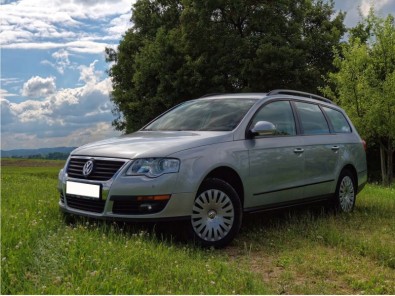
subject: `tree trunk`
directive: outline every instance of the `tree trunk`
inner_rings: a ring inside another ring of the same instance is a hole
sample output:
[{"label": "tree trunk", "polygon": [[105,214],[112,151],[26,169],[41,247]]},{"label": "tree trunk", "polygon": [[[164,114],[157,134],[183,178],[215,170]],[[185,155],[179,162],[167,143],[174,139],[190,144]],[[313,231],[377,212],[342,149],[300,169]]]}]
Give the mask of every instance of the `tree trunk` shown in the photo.
[{"label": "tree trunk", "polygon": [[386,160],[388,160],[386,156],[386,153],[384,144],[381,141],[380,144],[380,158],[381,166],[382,184],[383,186],[387,186],[390,185],[386,182],[388,182],[388,176],[387,171]]},{"label": "tree trunk", "polygon": [[381,164],[382,184],[384,186],[390,186],[392,183],[394,174],[393,173],[393,168],[394,162],[393,155],[395,150],[392,144],[391,140],[389,140],[387,145],[384,145],[380,140],[380,160]]},{"label": "tree trunk", "polygon": [[387,184],[389,187],[392,183],[393,179],[393,155],[394,151],[390,144],[388,147],[387,154]]}]

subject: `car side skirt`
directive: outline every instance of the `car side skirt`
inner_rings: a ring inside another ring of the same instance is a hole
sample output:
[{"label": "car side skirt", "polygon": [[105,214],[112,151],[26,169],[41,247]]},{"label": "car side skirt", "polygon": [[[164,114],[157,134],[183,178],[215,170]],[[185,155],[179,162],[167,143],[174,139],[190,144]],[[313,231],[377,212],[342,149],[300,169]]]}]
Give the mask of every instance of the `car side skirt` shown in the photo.
[{"label": "car side skirt", "polygon": [[292,201],[283,202],[267,205],[255,207],[245,208],[244,211],[246,213],[252,213],[268,211],[285,208],[287,208],[300,205],[317,203],[325,201],[327,201],[332,198],[333,198],[333,194],[328,194],[324,195],[319,196],[306,198]]}]

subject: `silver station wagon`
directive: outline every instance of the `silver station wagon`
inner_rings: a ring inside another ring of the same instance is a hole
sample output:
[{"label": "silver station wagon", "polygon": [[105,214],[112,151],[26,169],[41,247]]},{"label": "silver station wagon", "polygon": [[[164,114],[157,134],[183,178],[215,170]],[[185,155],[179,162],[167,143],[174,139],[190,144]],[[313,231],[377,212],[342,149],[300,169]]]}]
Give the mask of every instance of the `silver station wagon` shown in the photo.
[{"label": "silver station wagon", "polygon": [[268,93],[248,93],[209,95],[177,105],[134,133],[82,146],[73,151],[59,175],[60,208],[66,213],[97,218],[128,221],[152,221],[186,219],[195,240],[202,245],[220,247],[227,245],[237,234],[241,226],[243,213],[254,212],[329,199],[338,211],[349,212],[353,210],[357,194],[367,182],[367,169],[364,143],[344,111],[329,100],[312,94],[289,90],[275,90]]}]

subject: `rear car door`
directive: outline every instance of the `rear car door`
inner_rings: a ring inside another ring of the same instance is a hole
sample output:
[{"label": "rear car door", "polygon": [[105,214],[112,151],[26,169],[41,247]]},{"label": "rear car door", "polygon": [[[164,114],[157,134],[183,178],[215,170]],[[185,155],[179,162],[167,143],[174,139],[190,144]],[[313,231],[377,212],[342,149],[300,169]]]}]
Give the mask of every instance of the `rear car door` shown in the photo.
[{"label": "rear car door", "polygon": [[336,143],[334,134],[330,132],[330,126],[326,118],[319,105],[311,103],[294,101],[293,103],[297,111],[303,143],[304,157],[305,165],[303,195],[305,198],[318,197],[324,197],[329,194],[333,193],[333,189],[336,183],[335,173],[339,160],[339,151],[340,147]]}]

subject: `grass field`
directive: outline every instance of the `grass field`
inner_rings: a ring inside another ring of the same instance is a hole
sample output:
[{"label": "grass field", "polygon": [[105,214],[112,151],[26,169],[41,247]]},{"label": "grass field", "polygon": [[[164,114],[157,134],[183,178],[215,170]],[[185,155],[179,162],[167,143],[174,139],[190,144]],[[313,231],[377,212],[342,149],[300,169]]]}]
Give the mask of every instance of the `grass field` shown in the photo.
[{"label": "grass field", "polygon": [[203,250],[192,245],[185,237],[183,227],[175,223],[155,225],[145,224],[123,224],[80,219],[69,221],[58,211],[57,174],[63,162],[3,160],[1,170],[1,294],[268,294],[395,294],[395,190],[372,185],[367,186],[358,197],[355,211],[349,215],[335,215],[320,206],[279,211],[245,217],[241,232],[231,246],[221,250]]}]

